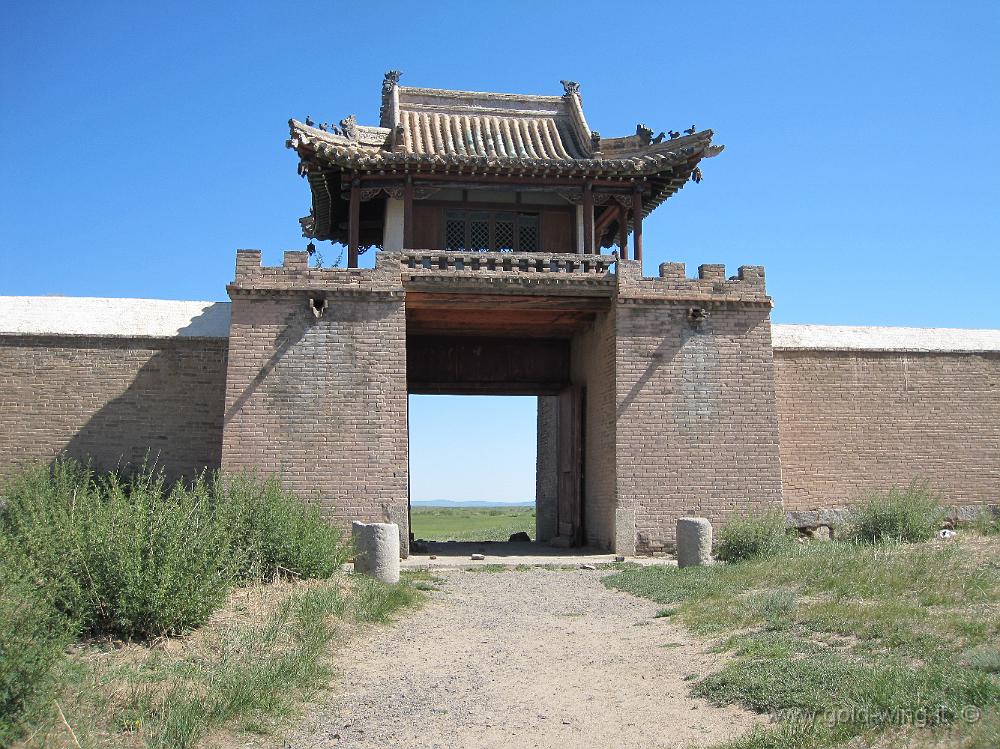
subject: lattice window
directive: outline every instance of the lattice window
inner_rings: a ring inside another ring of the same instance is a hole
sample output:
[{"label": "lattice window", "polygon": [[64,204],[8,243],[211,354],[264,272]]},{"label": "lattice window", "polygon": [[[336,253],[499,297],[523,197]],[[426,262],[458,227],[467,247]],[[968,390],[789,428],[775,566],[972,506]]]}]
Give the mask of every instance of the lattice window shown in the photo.
[{"label": "lattice window", "polygon": [[517,215],[518,235],[518,251],[523,252],[533,252],[538,251],[539,243],[539,233],[538,218],[537,214],[527,214],[521,213]]},{"label": "lattice window", "polygon": [[497,251],[506,252],[510,252],[514,250],[514,241],[515,237],[513,217],[498,216],[495,225],[495,241],[494,246]]},{"label": "lattice window", "polygon": [[539,215],[534,213],[515,213],[511,211],[486,211],[448,210],[445,217],[445,248],[451,250],[492,251],[510,252],[514,251],[529,252],[538,251],[540,242]]},{"label": "lattice window", "polygon": [[454,217],[450,214],[446,222],[446,227],[445,248],[451,250],[462,250],[466,249],[466,222],[463,217]]},{"label": "lattice window", "polygon": [[470,216],[469,227],[469,249],[479,251],[491,250],[490,231],[490,220],[491,216],[489,214],[475,213]]}]

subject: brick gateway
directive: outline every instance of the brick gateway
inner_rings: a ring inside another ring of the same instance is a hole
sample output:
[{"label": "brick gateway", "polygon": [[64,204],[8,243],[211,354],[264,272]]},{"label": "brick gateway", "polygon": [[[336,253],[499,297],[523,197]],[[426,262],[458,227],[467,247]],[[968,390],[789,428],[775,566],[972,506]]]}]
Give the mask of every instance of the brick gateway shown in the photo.
[{"label": "brick gateway", "polygon": [[[405,88],[391,72],[384,82],[381,125],[362,127],[349,117],[336,127],[292,120],[290,144],[311,187],[313,208],[302,222],[306,236],[345,244],[347,268],[317,268],[305,252],[287,252],[281,267],[262,267],[259,251],[238,251],[229,304],[50,298],[0,298],[0,473],[63,451],[108,465],[154,453],[172,476],[188,476],[206,467],[280,474],[286,485],[327,508],[333,521],[390,521],[400,524],[404,554],[408,538],[407,394],[411,393],[525,394],[538,396],[537,536],[558,544],[586,544],[625,553],[655,553],[670,546],[676,517],[691,513],[714,519],[772,508],[809,513],[843,506],[865,490],[926,478],[958,505],[996,504],[1000,487],[1000,332],[772,326],[763,268],[746,265],[730,278],[720,265],[702,265],[691,279],[682,264],[664,263],[652,278],[642,271],[642,219],[689,181],[701,180],[700,160],[720,153],[710,131],[658,134],[640,125],[634,136],[603,138],[587,126],[577,85],[566,81],[563,96],[535,97]],[[358,256],[378,247],[374,268],[358,268]],[[442,447],[442,470],[461,455]]]}]

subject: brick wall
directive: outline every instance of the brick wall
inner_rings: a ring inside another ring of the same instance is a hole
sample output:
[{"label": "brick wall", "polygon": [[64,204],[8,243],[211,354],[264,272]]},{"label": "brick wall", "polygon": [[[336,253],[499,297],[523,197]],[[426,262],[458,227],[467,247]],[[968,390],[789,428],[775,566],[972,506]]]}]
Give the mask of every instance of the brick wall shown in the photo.
[{"label": "brick wall", "polygon": [[863,351],[775,350],[775,370],[785,505],[788,510],[807,510],[846,506],[868,491],[925,479],[944,493],[949,504],[1000,504],[1000,353],[902,353]]},{"label": "brick wall", "polygon": [[615,374],[614,312],[598,313],[597,318],[590,328],[574,337],[571,349],[571,382],[585,387],[584,423],[583,524],[587,544],[597,548],[610,549],[615,547],[615,511],[616,507],[615,484]]},{"label": "brick wall", "polygon": [[[673,544],[677,517],[692,513],[720,523],[730,514],[781,507],[781,483],[769,316],[770,308],[761,267],[741,268],[738,277],[726,280],[723,266],[701,266],[698,279],[685,279],[683,264],[664,264],[660,278],[642,279],[636,263],[620,263],[616,333],[616,438],[618,507],[621,517],[634,512],[636,551],[658,552]],[[693,307],[709,314],[700,323],[689,320]]]},{"label": "brick wall", "polygon": [[99,468],[112,468],[123,462],[140,463],[148,454],[174,478],[195,475],[203,469],[220,467],[227,350],[226,338],[152,338],[84,336],[0,335],[0,476],[6,476],[24,464],[50,461],[61,452],[82,459],[92,459]]},{"label": "brick wall", "polygon": [[[408,547],[407,498],[407,406],[405,320],[398,254],[379,253],[377,269],[308,269],[306,253],[286,253],[284,267],[261,268],[259,252],[238,252],[236,281],[228,287],[233,300],[222,464],[226,471],[248,470],[280,475],[284,485],[321,506],[333,520],[345,526],[352,520],[399,523],[404,553]],[[319,319],[310,310],[311,299],[326,301],[327,307]]]}]

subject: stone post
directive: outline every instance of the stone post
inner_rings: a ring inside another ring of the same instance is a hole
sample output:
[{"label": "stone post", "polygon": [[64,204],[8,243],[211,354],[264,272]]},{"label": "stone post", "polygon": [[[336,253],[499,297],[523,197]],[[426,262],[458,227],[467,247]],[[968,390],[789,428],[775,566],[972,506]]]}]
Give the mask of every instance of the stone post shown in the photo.
[{"label": "stone post", "polygon": [[676,547],[678,567],[709,565],[712,561],[711,553],[712,549],[712,526],[708,519],[695,517],[683,517],[677,520],[676,537]]},{"label": "stone post", "polygon": [[352,522],[352,535],[355,547],[355,572],[364,574],[386,583],[398,583],[400,578],[400,548],[399,527],[392,523],[374,523]]}]

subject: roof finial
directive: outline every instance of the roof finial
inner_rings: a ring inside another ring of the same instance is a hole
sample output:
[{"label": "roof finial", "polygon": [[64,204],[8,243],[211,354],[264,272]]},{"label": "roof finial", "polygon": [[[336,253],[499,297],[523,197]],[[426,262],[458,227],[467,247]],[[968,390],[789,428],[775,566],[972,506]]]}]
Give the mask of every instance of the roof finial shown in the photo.
[{"label": "roof finial", "polygon": [[636,135],[639,139],[641,145],[650,145],[652,138],[652,130],[644,124],[641,123],[636,125]]},{"label": "roof finial", "polygon": [[575,94],[579,95],[579,83],[575,81],[567,80],[561,80],[565,95]]},{"label": "roof finial", "polygon": [[383,89],[383,93],[388,93],[392,88],[398,84],[402,73],[398,70],[389,70],[384,74]]}]

